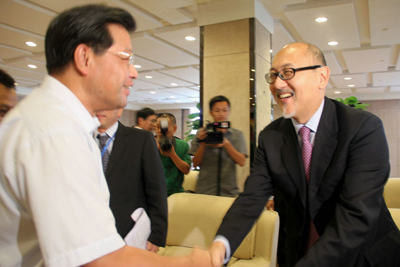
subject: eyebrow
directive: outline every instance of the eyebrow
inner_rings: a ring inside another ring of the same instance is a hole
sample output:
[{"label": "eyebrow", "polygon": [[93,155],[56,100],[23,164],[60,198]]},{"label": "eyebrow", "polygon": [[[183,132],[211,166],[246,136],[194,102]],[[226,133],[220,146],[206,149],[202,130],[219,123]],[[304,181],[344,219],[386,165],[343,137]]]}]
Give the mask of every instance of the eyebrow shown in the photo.
[{"label": "eyebrow", "polygon": [[[294,67],[295,66],[291,63],[287,63],[283,65],[282,68],[282,69],[290,67]],[[270,72],[272,70],[278,71],[274,68],[270,68]]]}]

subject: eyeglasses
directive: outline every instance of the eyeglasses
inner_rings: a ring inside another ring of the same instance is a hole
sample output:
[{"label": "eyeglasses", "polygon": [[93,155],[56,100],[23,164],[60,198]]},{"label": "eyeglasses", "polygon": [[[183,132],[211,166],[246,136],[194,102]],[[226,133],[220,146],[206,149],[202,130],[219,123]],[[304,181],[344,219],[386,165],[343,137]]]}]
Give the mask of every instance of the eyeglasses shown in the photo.
[{"label": "eyeglasses", "polygon": [[292,79],[297,71],[310,70],[324,67],[321,65],[313,65],[315,66],[311,66],[299,68],[285,68],[282,70],[278,72],[271,72],[266,74],[265,77],[267,83],[272,84],[276,82],[277,77],[281,78],[283,80],[288,80]]},{"label": "eyeglasses", "polygon": [[134,56],[132,52],[131,54],[124,52],[117,52],[108,50],[106,51],[111,52],[118,56],[122,59],[124,60],[128,60],[128,67],[134,65]]}]

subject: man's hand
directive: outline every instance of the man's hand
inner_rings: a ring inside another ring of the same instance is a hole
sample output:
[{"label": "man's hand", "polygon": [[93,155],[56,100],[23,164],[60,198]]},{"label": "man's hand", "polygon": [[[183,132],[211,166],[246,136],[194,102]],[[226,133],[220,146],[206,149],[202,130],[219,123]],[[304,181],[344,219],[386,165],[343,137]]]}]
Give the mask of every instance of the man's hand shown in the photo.
[{"label": "man's hand", "polygon": [[147,241],[146,251],[147,249],[148,251],[157,253],[159,249],[159,247],[151,243],[152,242]]},{"label": "man's hand", "polygon": [[266,205],[267,210],[274,210],[274,200],[272,199],[273,200],[268,200],[267,204]]},{"label": "man's hand", "polygon": [[174,146],[171,146],[171,149],[167,151],[162,151],[160,147],[159,150],[162,155],[170,157],[174,154],[175,154],[175,151]]},{"label": "man's hand", "polygon": [[201,140],[204,140],[206,138],[207,134],[207,130],[203,127],[204,128],[199,129],[197,134],[197,138]]},{"label": "man's hand", "polygon": [[218,148],[219,147],[225,147],[231,144],[229,140],[225,137],[223,138],[223,142],[219,144],[208,144],[206,145],[210,145],[210,146]]},{"label": "man's hand", "polygon": [[212,265],[214,267],[218,267],[222,266],[223,262],[225,257],[226,249],[223,243],[217,241],[216,243],[215,241],[209,249],[211,255]]},{"label": "man's hand", "polygon": [[195,248],[190,256],[192,263],[190,266],[197,267],[213,267],[211,260],[211,258],[210,251],[197,248]]}]

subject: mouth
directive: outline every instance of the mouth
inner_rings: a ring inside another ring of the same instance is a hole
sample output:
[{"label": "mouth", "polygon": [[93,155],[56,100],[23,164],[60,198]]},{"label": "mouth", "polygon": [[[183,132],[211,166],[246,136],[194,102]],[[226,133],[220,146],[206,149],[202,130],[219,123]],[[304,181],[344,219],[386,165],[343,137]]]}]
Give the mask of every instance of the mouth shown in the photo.
[{"label": "mouth", "polygon": [[292,97],[294,94],[291,92],[284,92],[286,93],[281,93],[277,94],[277,97],[280,99],[286,99]]}]

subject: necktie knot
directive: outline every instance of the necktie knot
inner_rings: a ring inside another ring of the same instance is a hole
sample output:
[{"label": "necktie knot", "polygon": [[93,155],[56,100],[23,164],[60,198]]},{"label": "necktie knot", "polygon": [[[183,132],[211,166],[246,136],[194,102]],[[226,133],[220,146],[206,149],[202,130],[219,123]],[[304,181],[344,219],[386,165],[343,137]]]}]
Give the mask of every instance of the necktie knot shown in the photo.
[{"label": "necktie knot", "polygon": [[98,134],[97,137],[99,140],[100,146],[103,148],[106,144],[109,138],[107,134],[103,135]]}]

